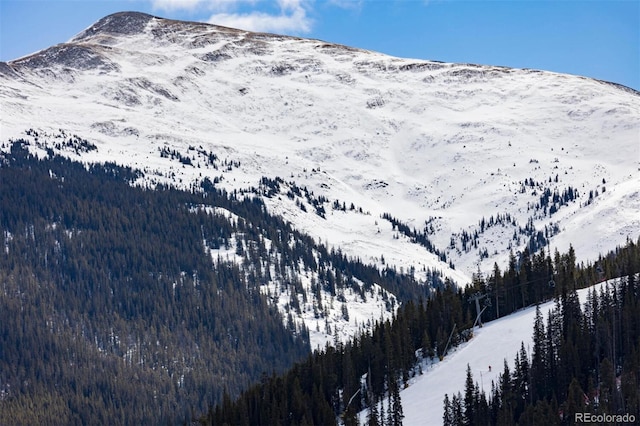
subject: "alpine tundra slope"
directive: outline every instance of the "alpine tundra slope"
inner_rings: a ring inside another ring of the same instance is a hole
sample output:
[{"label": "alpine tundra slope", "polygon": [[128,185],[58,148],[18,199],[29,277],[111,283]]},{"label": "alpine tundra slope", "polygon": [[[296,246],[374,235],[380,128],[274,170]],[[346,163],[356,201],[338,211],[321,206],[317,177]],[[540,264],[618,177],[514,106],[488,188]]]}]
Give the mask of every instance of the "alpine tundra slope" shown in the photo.
[{"label": "alpine tundra slope", "polygon": [[[133,12],[124,12],[105,17],[69,41],[0,65],[1,140],[5,150],[11,138],[31,141],[30,150],[44,156],[47,148],[85,163],[112,161],[140,169],[145,173],[136,184],[150,186],[165,182],[191,189],[207,178],[226,190],[263,198],[270,212],[281,216],[301,231],[347,255],[378,266],[393,266],[428,283],[436,273],[463,286],[475,271],[505,265],[510,254],[547,246],[564,252],[571,243],[579,259],[589,260],[639,234],[640,93],[613,83],[544,71],[399,58],[322,41],[251,32],[200,23],[175,21]],[[80,151],[62,143],[72,136],[87,140],[98,149]],[[361,316],[379,318],[379,305]]]}]

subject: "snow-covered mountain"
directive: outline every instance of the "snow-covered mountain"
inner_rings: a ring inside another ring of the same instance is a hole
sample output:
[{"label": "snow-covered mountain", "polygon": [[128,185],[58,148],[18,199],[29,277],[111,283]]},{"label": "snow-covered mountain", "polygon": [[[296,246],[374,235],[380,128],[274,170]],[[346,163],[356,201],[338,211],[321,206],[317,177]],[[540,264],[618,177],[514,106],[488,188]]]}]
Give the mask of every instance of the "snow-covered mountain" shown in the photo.
[{"label": "snow-covered mountain", "polygon": [[[581,77],[534,70],[404,59],[320,41],[243,31],[206,24],[168,20],[130,11],[105,17],[68,42],[0,65],[1,144],[6,148],[11,137],[31,140],[31,149],[45,156],[47,148],[85,162],[113,161],[143,170],[140,186],[170,182],[189,188],[208,178],[220,188],[263,197],[271,213],[281,215],[295,227],[347,255],[381,267],[388,264],[426,281],[434,270],[462,285],[469,281],[472,272],[506,264],[509,254],[548,243],[562,252],[572,243],[579,259],[588,260],[640,234],[640,93],[623,86]],[[87,140],[97,149],[82,149],[77,140]],[[362,315],[379,317],[380,305]]]}]

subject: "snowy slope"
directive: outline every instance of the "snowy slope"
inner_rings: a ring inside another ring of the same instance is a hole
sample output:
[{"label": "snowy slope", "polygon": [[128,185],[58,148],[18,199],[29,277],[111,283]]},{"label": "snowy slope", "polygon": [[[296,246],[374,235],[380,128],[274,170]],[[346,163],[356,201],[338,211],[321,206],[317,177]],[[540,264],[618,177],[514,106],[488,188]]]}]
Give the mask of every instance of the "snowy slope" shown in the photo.
[{"label": "snowy slope", "polygon": [[[407,388],[401,392],[402,403],[405,416],[404,424],[408,426],[415,425],[442,425],[444,395],[448,394],[450,398],[457,392],[463,392],[465,383],[467,366],[469,364],[474,378],[487,395],[491,395],[491,382],[499,383],[499,375],[503,372],[504,360],[508,362],[510,371],[513,371],[515,357],[523,342],[530,355],[533,342],[533,327],[535,316],[535,307],[531,307],[489,323],[475,330],[473,339],[459,347],[442,361],[432,365]],[[548,302],[540,305],[541,311],[546,320],[549,310],[553,309],[555,302]],[[578,291],[581,304],[585,303],[589,288]],[[596,284],[596,289],[611,282]],[[362,412],[361,418],[366,418],[366,413]]]},{"label": "snowy slope", "polygon": [[[580,77],[533,70],[403,59],[325,42],[241,31],[212,25],[165,20],[138,13],[109,15],[64,44],[0,65],[0,144],[18,136],[31,141],[31,149],[45,155],[45,147],[86,162],[112,161],[144,170],[141,186],[167,182],[190,187],[206,178],[219,180],[219,187],[263,196],[271,212],[280,215],[316,239],[373,265],[398,267],[427,282],[429,271],[438,271],[463,286],[478,266],[486,271],[496,262],[505,266],[509,251],[522,251],[532,234],[546,229],[553,247],[562,250],[572,243],[579,260],[590,259],[640,233],[640,189],[638,171],[640,164],[640,94],[622,86]],[[545,191],[562,193],[571,187],[581,195],[559,207],[553,215],[536,206]],[[427,236],[446,261],[402,233],[381,215],[387,213]],[[98,149],[83,151],[62,144],[71,134],[90,141]],[[283,181],[277,192],[267,196],[260,189],[262,176]],[[481,229],[480,220],[509,213],[511,221]]]}]

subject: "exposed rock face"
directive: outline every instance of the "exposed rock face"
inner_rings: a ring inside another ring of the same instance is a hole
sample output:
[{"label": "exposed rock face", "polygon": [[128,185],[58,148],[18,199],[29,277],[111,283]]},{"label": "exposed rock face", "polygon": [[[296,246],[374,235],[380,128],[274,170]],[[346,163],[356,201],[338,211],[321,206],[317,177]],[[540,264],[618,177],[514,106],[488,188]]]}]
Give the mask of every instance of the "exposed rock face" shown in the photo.
[{"label": "exposed rock face", "polygon": [[141,34],[145,29],[150,20],[154,19],[154,16],[148,14],[137,12],[122,12],[110,15],[103,18],[87,29],[75,37],[72,41],[77,42],[83,41],[96,35],[112,35],[116,36]]}]

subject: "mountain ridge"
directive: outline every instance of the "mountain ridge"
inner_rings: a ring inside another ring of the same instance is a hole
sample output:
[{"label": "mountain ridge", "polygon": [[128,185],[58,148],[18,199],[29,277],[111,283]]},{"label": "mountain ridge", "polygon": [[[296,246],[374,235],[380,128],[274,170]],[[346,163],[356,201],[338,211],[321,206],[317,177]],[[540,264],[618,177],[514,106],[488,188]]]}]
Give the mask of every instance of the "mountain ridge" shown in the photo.
[{"label": "mountain ridge", "polygon": [[[323,43],[327,46],[338,47],[350,50],[377,53],[368,50],[356,48],[332,42],[328,42],[318,39],[310,39],[293,36],[259,32],[237,29],[216,24],[172,19],[137,11],[122,11],[105,16],[61,45],[78,43],[92,39],[93,37],[110,35],[115,36],[133,35],[143,33],[150,21],[154,20],[162,22],[166,25],[173,25],[182,26],[186,29],[215,29],[220,32],[224,32],[240,34],[251,34],[255,36],[268,37],[278,39],[309,40]],[[638,90],[611,81],[596,79],[592,79],[636,94],[640,94]],[[457,65],[476,67],[482,67],[507,70],[519,68],[497,65],[483,65],[468,63],[458,63]],[[426,65],[421,62],[441,63],[445,62],[434,60],[414,59],[420,64],[410,64],[405,67],[409,69]],[[1,63],[8,64],[19,62],[23,59],[36,55],[51,48],[46,48],[40,51]],[[524,71],[541,72],[552,72],[538,69],[520,68]]]},{"label": "mountain ridge", "polygon": [[[638,235],[640,202],[637,187],[637,156],[640,106],[639,93],[612,83],[543,71],[404,59],[321,41],[235,30],[208,24],[183,22],[126,12],[105,17],[64,44],[0,65],[3,139],[26,138],[38,155],[46,155],[46,149],[89,163],[112,161],[144,171],[137,185],[173,184],[189,188],[209,179],[227,191],[263,198],[268,209],[316,239],[379,268],[390,266],[413,272],[427,283],[426,270],[436,270],[462,286],[474,273],[489,271],[495,261],[504,266],[512,253],[549,247],[564,250],[573,243],[581,259],[593,260],[599,253]],[[97,150],[79,153],[39,142],[26,132],[34,127],[40,134],[74,134],[91,141]],[[273,191],[260,182],[265,178],[279,182]],[[592,232],[588,237],[577,224],[588,225]],[[210,163],[211,154],[221,161]]]},{"label": "mountain ridge", "polygon": [[[126,12],[105,17],[67,42],[0,65],[0,171],[3,177],[2,244],[3,309],[6,356],[0,358],[12,373],[0,383],[0,403],[9,407],[8,423],[46,423],[52,417],[67,423],[100,423],[95,413],[123,423],[186,419],[236,394],[250,382],[267,379],[260,369],[282,369],[308,350],[326,348],[331,354],[352,346],[353,335],[371,336],[374,328],[403,327],[390,320],[418,299],[441,306],[424,312],[434,316],[427,339],[421,331],[412,338],[428,352],[446,353],[447,337],[459,326],[457,339],[466,338],[474,316],[471,291],[487,291],[496,307],[486,306],[485,315],[528,306],[537,293],[552,293],[576,283],[574,264],[582,271],[578,283],[590,282],[621,267],[599,256],[640,237],[639,133],[640,93],[613,83],[543,71],[398,58],[322,41],[250,32]],[[335,402],[350,395],[346,386],[336,394]],[[402,344],[407,360],[415,355],[412,347]]]}]

